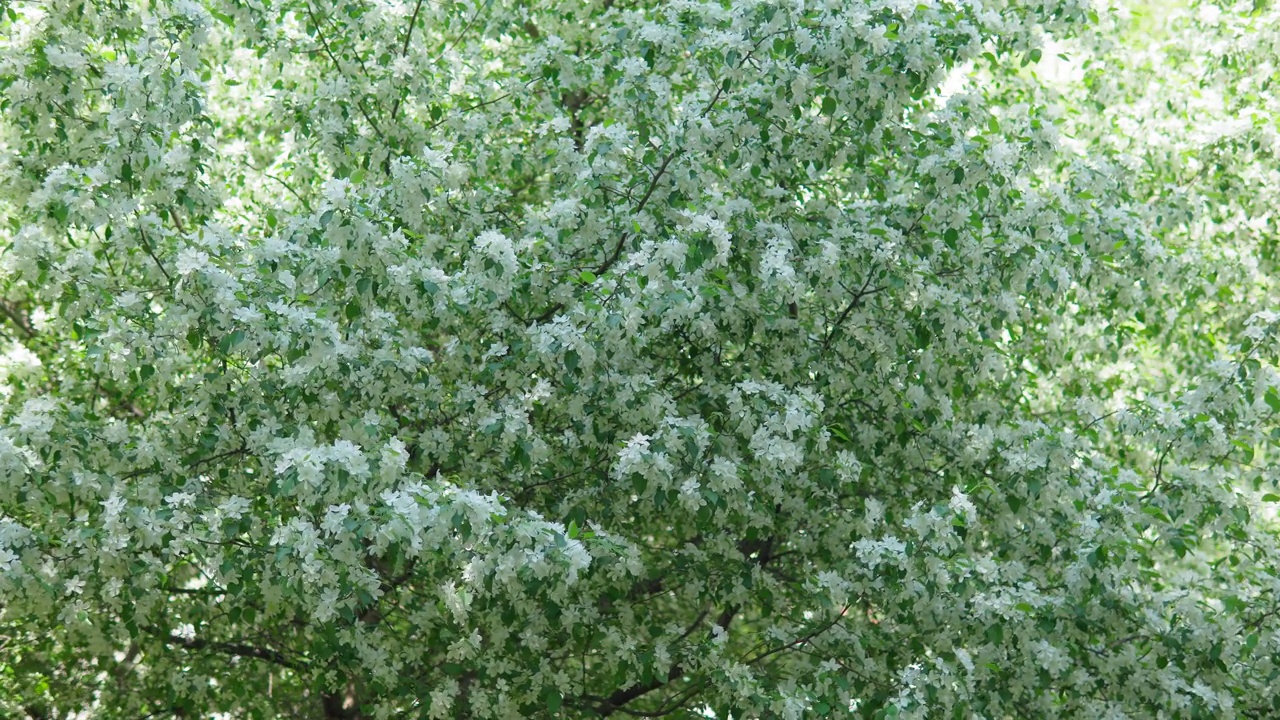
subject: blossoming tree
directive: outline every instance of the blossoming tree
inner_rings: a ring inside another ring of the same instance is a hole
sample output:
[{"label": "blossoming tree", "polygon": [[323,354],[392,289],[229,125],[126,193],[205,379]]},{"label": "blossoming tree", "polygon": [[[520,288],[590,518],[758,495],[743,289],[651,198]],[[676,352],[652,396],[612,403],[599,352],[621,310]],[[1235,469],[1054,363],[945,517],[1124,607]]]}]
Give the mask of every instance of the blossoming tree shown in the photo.
[{"label": "blossoming tree", "polygon": [[0,308],[4,347],[0,450],[0,713],[6,716],[430,718],[610,717],[1273,717],[1280,692],[1280,552],[1274,524],[1278,315],[1267,311],[1277,250],[1273,10],[1204,5],[1135,22],[1122,10],[1071,0],[894,1],[358,0],[0,1]]}]

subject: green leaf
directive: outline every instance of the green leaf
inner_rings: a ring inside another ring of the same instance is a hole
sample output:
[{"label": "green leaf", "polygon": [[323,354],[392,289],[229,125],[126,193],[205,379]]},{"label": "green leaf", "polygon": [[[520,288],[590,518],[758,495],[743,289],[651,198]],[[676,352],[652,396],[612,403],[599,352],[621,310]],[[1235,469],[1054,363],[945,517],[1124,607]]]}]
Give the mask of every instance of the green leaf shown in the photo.
[{"label": "green leaf", "polygon": [[821,113],[828,116],[833,116],[837,110],[838,104],[836,98],[828,95],[824,97],[821,103]]},{"label": "green leaf", "polygon": [[1264,399],[1269,408],[1274,412],[1280,413],[1280,394],[1275,387],[1272,387],[1267,389],[1264,395]]},{"label": "green leaf", "polygon": [[848,434],[842,426],[838,424],[833,424],[826,427],[832,435],[846,443],[851,443],[852,441]]},{"label": "green leaf", "polygon": [[242,342],[246,336],[244,331],[237,330],[224,336],[219,343],[219,350],[224,354],[229,352]]},{"label": "green leaf", "polygon": [[1167,514],[1161,509],[1154,506],[1149,505],[1142,507],[1141,512],[1149,516],[1166,523],[1171,522]]},{"label": "green leaf", "polygon": [[958,230],[954,228],[948,228],[944,233],[944,241],[950,249],[955,250],[959,236]]}]

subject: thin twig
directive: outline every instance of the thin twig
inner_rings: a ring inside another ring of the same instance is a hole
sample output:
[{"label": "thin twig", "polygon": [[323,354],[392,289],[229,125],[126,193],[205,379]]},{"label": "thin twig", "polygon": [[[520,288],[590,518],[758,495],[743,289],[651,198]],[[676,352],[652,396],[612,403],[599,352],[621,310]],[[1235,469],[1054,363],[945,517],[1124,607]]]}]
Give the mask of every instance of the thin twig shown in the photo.
[{"label": "thin twig", "polygon": [[882,291],[885,287],[881,287],[870,290],[869,289],[873,274],[869,273],[862,287],[849,302],[825,336],[822,347],[824,352],[828,349],[836,331],[843,323],[854,309],[859,306],[861,300],[866,296]]},{"label": "thin twig", "polygon": [[267,648],[261,648],[234,642],[216,642],[197,638],[189,639],[166,634],[157,628],[146,628],[147,631],[162,638],[166,644],[175,644],[189,650],[197,651],[206,649],[234,656],[255,658],[291,669],[300,671],[306,669],[307,665],[290,659],[279,651]]},{"label": "thin twig", "polygon": [[[642,211],[653,195],[660,180],[666,172],[670,164],[682,151],[678,148],[668,154],[652,177],[647,189],[636,206],[631,212],[636,214]],[[595,268],[594,274],[598,276],[605,275],[620,258],[630,234],[624,231],[620,235],[618,240],[609,256]],[[534,319],[540,324],[546,322],[564,307],[564,303],[555,303]]]},{"label": "thin twig", "polygon": [[[400,52],[401,58],[406,57],[413,33],[416,26],[420,11],[423,4],[423,0],[417,0],[415,7],[410,20]],[[400,107],[401,99],[398,97],[393,103],[391,114],[391,120],[395,122]]]},{"label": "thin twig", "polygon": [[[339,74],[346,75],[341,63],[332,51],[324,35],[319,21],[316,17],[309,2],[304,5],[308,15],[316,28],[316,33],[326,54],[334,65]],[[385,136],[378,124],[374,121],[365,108],[363,98],[357,98],[356,104],[357,108],[379,138],[385,140]],[[367,79],[367,74],[362,68],[362,73],[365,73]]]},{"label": "thin twig", "polygon": [[144,248],[147,253],[154,262],[166,279],[169,285],[173,286],[173,280],[157,256],[148,239],[145,231],[139,223],[138,231]]},{"label": "thin twig", "polygon": [[309,214],[313,211],[308,201],[286,182],[281,178],[269,173],[263,173],[264,177],[274,180],[279,183],[302,204],[304,208]]}]

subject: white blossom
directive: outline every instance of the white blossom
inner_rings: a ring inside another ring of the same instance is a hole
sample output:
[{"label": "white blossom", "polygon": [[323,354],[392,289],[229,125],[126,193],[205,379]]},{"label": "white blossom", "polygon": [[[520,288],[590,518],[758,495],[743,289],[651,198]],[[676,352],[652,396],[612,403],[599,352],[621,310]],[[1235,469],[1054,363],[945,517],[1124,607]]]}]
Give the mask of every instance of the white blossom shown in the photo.
[{"label": "white blossom", "polygon": [[306,707],[379,718],[730,714],[736,717],[1271,717],[1280,623],[1276,612],[1280,342],[1276,298],[1276,59],[1280,10],[1257,3],[1164,7],[1076,2],[937,2],[305,3],[89,0],[5,5],[0,38],[0,620],[23,673],[0,673],[0,717],[191,710],[271,717]]}]

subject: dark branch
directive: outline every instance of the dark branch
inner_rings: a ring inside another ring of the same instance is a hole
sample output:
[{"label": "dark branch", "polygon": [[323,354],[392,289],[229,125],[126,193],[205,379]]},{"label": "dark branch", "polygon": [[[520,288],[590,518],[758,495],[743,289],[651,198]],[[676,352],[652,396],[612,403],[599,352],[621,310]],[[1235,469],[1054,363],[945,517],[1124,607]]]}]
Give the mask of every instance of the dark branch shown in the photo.
[{"label": "dark branch", "polygon": [[[401,57],[406,57],[410,45],[412,36],[416,26],[421,8],[423,4],[423,0],[417,0],[402,45],[400,53]],[[393,104],[390,115],[392,121],[396,120],[400,106],[401,99],[397,98]]]},{"label": "dark branch", "polygon": [[[681,151],[676,149],[666,156],[662,163],[651,179],[646,191],[632,212],[633,214],[642,211],[654,193],[660,180],[666,172],[670,164]],[[608,257],[596,267],[594,274],[600,276],[607,272],[620,259],[630,234],[624,231],[620,236],[612,251]],[[555,303],[546,310],[535,319],[539,324],[546,322],[564,307],[563,303]]]},{"label": "dark branch", "polygon": [[[345,75],[346,73],[341,63],[331,49],[325,36],[324,31],[309,2],[304,5],[308,15],[316,28],[316,35],[320,42],[325,53],[334,65],[339,74]],[[385,140],[385,136],[378,124],[374,121],[367,111],[362,98],[358,98],[356,104],[358,109],[378,138]]]},{"label": "dark branch", "polygon": [[198,638],[190,639],[173,636],[164,632],[157,628],[147,628],[148,632],[161,637],[166,644],[174,644],[193,651],[209,650],[228,655],[258,659],[297,671],[306,670],[306,664],[292,660],[282,653],[272,649],[255,647],[239,643],[229,642],[216,642]]},{"label": "dark branch", "polygon": [[156,254],[146,235],[145,231],[139,225],[138,232],[143,246],[146,252],[164,276],[168,284],[172,287],[173,280]]},{"label": "dark branch", "polygon": [[607,698],[603,700],[597,708],[597,712],[603,717],[607,717],[620,710],[627,704],[642,696],[660,688],[677,679],[683,675],[683,668],[679,666],[673,666],[665,679],[653,681],[647,684],[634,686],[627,689],[616,691]]}]

